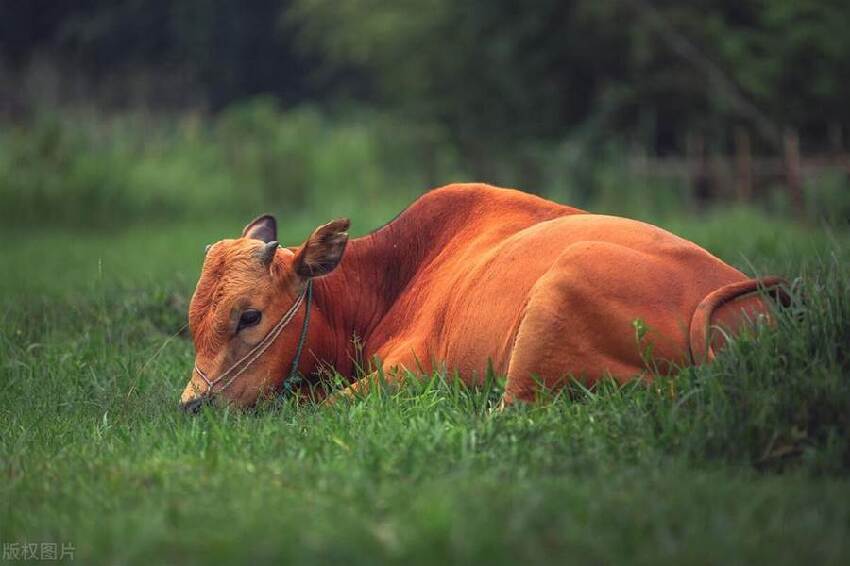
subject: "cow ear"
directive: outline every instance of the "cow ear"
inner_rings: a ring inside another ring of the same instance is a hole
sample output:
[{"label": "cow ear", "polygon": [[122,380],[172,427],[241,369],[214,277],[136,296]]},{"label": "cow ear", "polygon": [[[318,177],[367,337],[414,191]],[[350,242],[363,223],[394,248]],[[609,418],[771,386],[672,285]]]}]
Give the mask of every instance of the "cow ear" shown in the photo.
[{"label": "cow ear", "polygon": [[273,215],[266,214],[257,218],[247,225],[243,231],[242,237],[260,240],[267,243],[277,240],[277,224]]},{"label": "cow ear", "polygon": [[305,278],[318,277],[328,274],[337,266],[343,255],[349,236],[347,232],[351,222],[344,218],[332,221],[317,228],[296,253],[294,261],[294,267],[297,274]]}]

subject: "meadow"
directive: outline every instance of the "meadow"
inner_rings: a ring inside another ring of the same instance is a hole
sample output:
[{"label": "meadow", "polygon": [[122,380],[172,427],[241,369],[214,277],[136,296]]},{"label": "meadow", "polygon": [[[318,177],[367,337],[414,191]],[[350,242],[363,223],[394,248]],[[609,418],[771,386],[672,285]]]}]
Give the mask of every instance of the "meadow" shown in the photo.
[{"label": "meadow", "polygon": [[683,369],[675,376],[620,387],[607,382],[590,391],[578,384],[541,404],[496,410],[502,380],[495,375],[483,389],[467,390],[444,375],[412,376],[404,386],[324,408],[277,399],[247,413],[206,407],[196,417],[180,413],[176,402],[193,364],[193,349],[185,331],[185,312],[207,243],[236,235],[250,218],[267,210],[279,214],[283,243],[296,245],[317,224],[347,214],[358,236],[383,224],[427,187],[430,179],[464,180],[464,172],[451,150],[440,151],[427,168],[418,162],[416,141],[391,122],[363,117],[333,124],[311,109],[284,115],[263,102],[229,112],[212,124],[191,116],[153,124],[142,115],[113,121],[46,117],[36,126],[7,130],[0,135],[0,532],[0,543],[69,542],[82,564],[311,563],[602,563],[847,564],[850,547],[850,230],[840,220],[847,186],[811,187],[812,210],[832,213],[832,221],[795,221],[781,202],[697,210],[674,187],[635,180],[609,163],[575,178],[548,167],[560,155],[557,149],[543,160],[540,192],[567,203],[647,219],[695,241],[747,273],[786,276],[794,303],[757,337],[738,340],[710,366]]}]

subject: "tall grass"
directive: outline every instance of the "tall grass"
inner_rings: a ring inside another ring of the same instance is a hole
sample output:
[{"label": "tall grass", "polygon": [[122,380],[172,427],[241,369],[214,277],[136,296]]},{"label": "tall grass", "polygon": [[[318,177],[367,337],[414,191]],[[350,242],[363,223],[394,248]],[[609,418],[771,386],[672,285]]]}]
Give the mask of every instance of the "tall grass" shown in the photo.
[{"label": "tall grass", "polygon": [[251,215],[264,210],[325,212],[329,215],[365,211],[380,205],[400,206],[427,186],[424,167],[416,162],[409,135],[380,116],[363,115],[332,123],[313,109],[305,108],[283,113],[270,101],[262,99],[230,109],[209,120],[198,115],[167,116],[127,115],[110,118],[84,115],[40,115],[33,123],[8,128],[0,134],[0,218],[5,225],[27,225],[38,222],[74,228],[119,227],[135,223],[204,216],[230,217]]},{"label": "tall grass", "polygon": [[[477,176],[458,150],[438,131],[385,114],[358,109],[328,113],[307,106],[283,112],[272,99],[261,98],[237,104],[213,116],[197,114],[166,115],[130,114],[108,117],[83,113],[40,113],[30,122],[0,129],[0,220],[6,227],[40,223],[75,228],[113,228],[134,224],[203,217],[244,218],[266,209],[281,212],[306,211],[327,216],[365,214],[376,207],[401,208],[427,188],[458,181],[484,181],[504,186],[514,186],[584,208],[659,221],[668,221],[696,208],[683,181],[663,181],[636,177],[624,161],[625,150],[613,143],[597,148],[583,147],[580,141],[523,146],[490,155],[485,177]],[[836,174],[811,182],[806,191],[811,221],[846,227],[850,214],[850,193],[846,176]],[[779,198],[763,204],[781,215],[792,216],[788,203]]]}]

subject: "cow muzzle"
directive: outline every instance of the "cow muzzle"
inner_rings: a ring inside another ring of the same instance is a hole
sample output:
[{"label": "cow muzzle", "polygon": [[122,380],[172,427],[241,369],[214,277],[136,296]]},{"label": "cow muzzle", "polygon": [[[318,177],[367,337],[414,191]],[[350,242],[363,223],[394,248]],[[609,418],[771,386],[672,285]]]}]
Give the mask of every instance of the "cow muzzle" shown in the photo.
[{"label": "cow muzzle", "polygon": [[194,414],[198,412],[203,405],[210,401],[210,397],[201,393],[198,387],[190,379],[190,381],[182,393],[179,404],[180,409],[187,413]]}]

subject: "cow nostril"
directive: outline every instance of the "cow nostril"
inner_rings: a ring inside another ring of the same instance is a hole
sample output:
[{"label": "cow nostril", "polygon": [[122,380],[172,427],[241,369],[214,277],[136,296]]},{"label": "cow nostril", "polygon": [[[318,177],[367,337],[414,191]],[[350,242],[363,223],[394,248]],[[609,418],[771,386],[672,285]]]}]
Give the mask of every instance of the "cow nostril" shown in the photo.
[{"label": "cow nostril", "polygon": [[207,398],[202,396],[180,404],[180,408],[185,412],[189,414],[196,414],[200,409],[206,402]]}]

